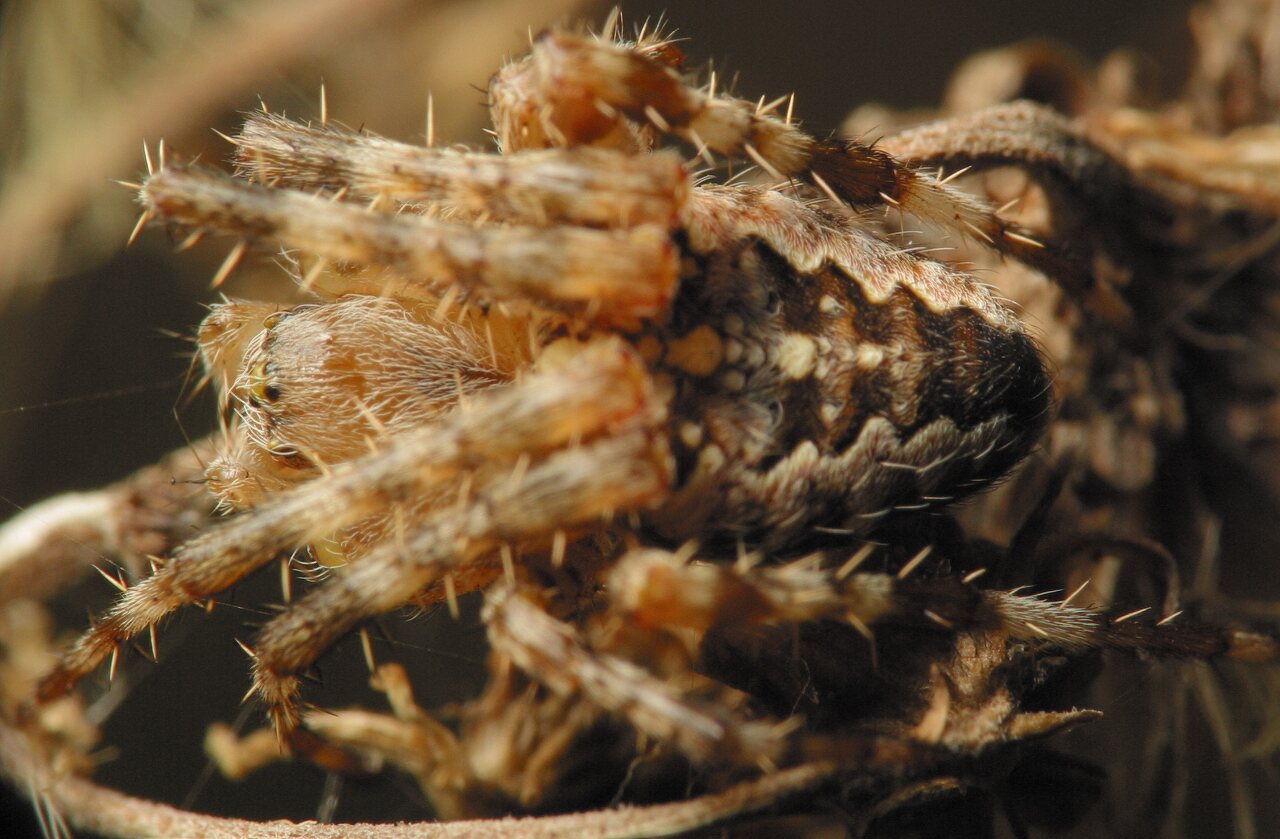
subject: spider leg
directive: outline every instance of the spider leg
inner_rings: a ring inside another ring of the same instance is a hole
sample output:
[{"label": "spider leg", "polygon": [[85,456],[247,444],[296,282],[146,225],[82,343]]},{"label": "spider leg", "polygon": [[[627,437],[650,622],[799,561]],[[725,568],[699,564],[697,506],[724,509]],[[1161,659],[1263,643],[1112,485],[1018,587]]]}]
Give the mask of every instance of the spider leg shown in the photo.
[{"label": "spider leg", "polygon": [[553,452],[517,474],[487,470],[488,480],[478,479],[459,505],[434,511],[402,539],[387,540],[266,625],[255,642],[254,690],[266,703],[279,732],[289,732],[298,722],[295,701],[301,675],[329,645],[367,620],[405,604],[426,587],[498,550],[502,544],[550,542],[557,531],[585,528],[610,519],[617,511],[636,510],[664,494],[670,480],[665,446],[643,422],[629,430],[615,429],[611,436]]},{"label": "spider leg", "polygon": [[213,229],[308,252],[330,262],[356,266],[386,266],[407,284],[428,283],[435,291],[455,285],[511,300],[532,299],[553,308],[630,321],[663,313],[675,291],[680,259],[666,226],[647,224],[624,230],[599,230],[574,227],[482,227],[438,221],[411,214],[385,214],[320,196],[251,184],[202,169],[169,167],[148,178],[140,197],[151,217],[198,229]]},{"label": "spider leg", "polygon": [[[1141,208],[1179,202],[1173,189],[1165,195],[1145,184],[1116,157],[1067,118],[1048,108],[1023,101],[993,106],[973,114],[913,127],[881,139],[880,148],[917,166],[944,167],[952,171],[970,168],[978,171],[1005,166],[1018,166],[1044,185],[1055,204],[1054,227],[1064,228],[1075,218],[1075,225],[1109,228],[1130,223],[1131,217],[1153,211]],[[1037,258],[1024,260],[1060,283],[1077,298],[1091,303],[1091,308],[1122,322],[1127,319],[1126,306],[1114,291],[1098,283],[1092,272],[1083,271],[1052,249],[1047,249]],[[1069,230],[1058,229],[1056,239],[1066,241],[1079,237]]]},{"label": "spider leg", "polygon": [[[450,820],[503,811],[501,796],[484,790],[472,769],[462,745],[452,731],[416,704],[407,674],[398,663],[380,665],[372,676],[371,685],[387,695],[393,713],[379,713],[357,708],[308,712],[303,721],[306,731],[320,741],[311,744],[310,756],[321,750],[335,762],[344,761],[366,771],[385,760],[415,778],[439,818]],[[231,727],[218,722],[206,732],[205,749],[225,777],[237,781],[267,765],[290,757],[280,750],[275,731],[262,727],[240,738]]]},{"label": "spider leg", "polygon": [[582,694],[594,705],[625,718],[640,731],[675,747],[696,764],[755,764],[767,770],[797,762],[831,759],[865,777],[927,770],[947,761],[949,755],[931,745],[901,737],[884,737],[858,731],[806,733],[797,714],[783,719],[765,717],[749,718],[732,707],[736,703],[699,700],[694,694],[688,673],[676,682],[666,682],[622,656],[596,650],[574,627],[549,615],[530,593],[503,587],[490,590],[485,609],[491,644],[534,679],[561,695]]},{"label": "spider leg", "polygon": [[[140,633],[177,608],[210,597],[260,567],[276,556],[350,525],[387,506],[456,486],[464,476],[482,466],[499,467],[509,476],[526,453],[535,458],[575,442],[588,441],[629,423],[647,427],[658,420],[649,379],[637,357],[618,342],[602,341],[586,347],[553,370],[530,376],[521,383],[484,392],[437,423],[389,440],[383,450],[364,459],[334,466],[328,475],[271,496],[249,514],[232,518],[182,546],[154,575],[127,590],[95,626],[82,635],[38,688],[38,700],[45,703],[67,692],[124,641]],[[558,512],[564,504],[548,504]]]},{"label": "spider leg", "polygon": [[682,159],[675,153],[636,155],[608,149],[544,150],[514,157],[411,145],[330,125],[306,125],[280,116],[251,113],[235,142],[239,173],[247,179],[274,186],[310,191],[341,192],[346,200],[367,202],[382,196],[400,204],[433,206],[449,212],[521,224],[544,225],[556,223],[613,228],[646,224],[671,225],[690,188]]},{"label": "spider leg", "polygon": [[762,624],[844,619],[868,635],[878,622],[930,627],[949,632],[997,630],[1010,638],[1075,651],[1106,648],[1207,660],[1223,658],[1262,662],[1280,659],[1280,642],[1273,636],[1240,628],[1175,620],[1179,613],[1164,615],[1143,609],[1124,612],[1077,607],[1039,597],[983,589],[954,578],[921,579],[874,573],[855,573],[858,554],[844,570],[823,569],[813,556],[784,565],[693,564],[670,552],[652,549],[628,551],[610,574],[609,595],[628,619],[644,626],[677,627],[702,633],[728,613],[738,622]]},{"label": "spider leg", "polygon": [[1163,206],[1185,212],[1207,200],[1223,213],[1237,208],[1272,214],[1280,198],[1276,182],[1248,168],[1247,137],[1210,140],[1193,134],[1181,147],[1151,119],[1129,115],[1096,125],[1067,117],[1048,107],[1024,100],[990,106],[976,112],[908,128],[882,139],[879,146],[899,158],[923,166],[972,167],[979,170],[1005,166],[1020,167],[1054,190],[1053,199],[1070,202],[1072,212],[1098,225],[1097,213],[1108,223],[1127,222],[1130,215]]},{"label": "spider leg", "polygon": [[928,123],[903,130],[882,139],[879,146],[897,157],[924,166],[945,166],[952,170],[970,166],[982,169],[1012,165],[1026,169],[1038,177],[1073,190],[1083,208],[1100,204],[1114,212],[1116,186],[1132,186],[1134,178],[1121,162],[1095,143],[1071,120],[1049,108],[1027,102],[1015,102],[990,107],[973,114]]},{"label": "spider leg", "polygon": [[[1035,265],[1045,261],[1044,248],[999,218],[986,204],[929,173],[902,162],[880,148],[851,141],[815,138],[784,117],[777,117],[771,108],[688,85],[673,67],[632,46],[562,33],[548,33],[537,40],[526,63],[512,64],[494,77],[489,90],[501,141],[506,151],[546,144],[572,147],[595,143],[614,133],[615,126],[600,114],[614,114],[613,123],[624,118],[682,138],[701,150],[750,160],[774,177],[808,180],[836,201],[860,207],[888,204],[935,225],[973,235],[998,250]],[[527,100],[544,101],[545,108],[514,107]],[[598,103],[595,109],[570,106],[581,101]],[[1070,268],[1056,254],[1051,267]],[[525,124],[532,118],[542,123],[532,130]]]},{"label": "spider leg", "polygon": [[485,606],[490,643],[533,678],[564,695],[580,689],[592,703],[605,710],[622,715],[640,731],[672,744],[697,763],[717,759],[770,763],[781,757],[786,749],[787,724],[769,720],[746,720],[715,704],[698,702],[644,669],[620,657],[592,650],[574,627],[551,616],[527,594],[504,587],[491,589]]}]

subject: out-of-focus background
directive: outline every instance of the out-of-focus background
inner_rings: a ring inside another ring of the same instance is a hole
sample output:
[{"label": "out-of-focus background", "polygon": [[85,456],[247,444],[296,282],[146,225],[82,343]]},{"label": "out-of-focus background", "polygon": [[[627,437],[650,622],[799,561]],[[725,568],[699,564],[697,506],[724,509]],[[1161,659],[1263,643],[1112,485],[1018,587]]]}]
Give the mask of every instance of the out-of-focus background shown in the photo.
[{"label": "out-of-focus background", "polygon": [[[438,138],[486,146],[484,91],[490,72],[527,44],[528,34],[555,23],[584,19],[599,24],[612,4],[564,0],[9,0],[0,26],[0,519],[47,494],[111,481],[213,427],[213,411],[207,401],[187,405],[182,393],[192,345],[185,340],[215,294],[207,286],[227,248],[205,245],[182,254],[161,230],[145,230],[131,249],[123,247],[137,216],[130,190],[111,181],[139,179],[145,142],[154,156],[163,137],[170,155],[221,163],[230,149],[211,129],[234,134],[241,112],[264,103],[295,116],[315,117],[323,80],[331,119],[406,141],[423,138],[428,90],[434,94]],[[834,132],[851,107],[876,100],[898,109],[937,105],[952,69],[974,52],[1032,37],[1062,41],[1090,65],[1117,48],[1132,48],[1160,71],[1154,84],[1169,96],[1178,93],[1190,44],[1184,0],[1077,0],[1067,3],[990,0],[947,4],[931,0],[722,0],[694,2],[622,2],[628,22],[661,15],[683,36],[691,69],[711,64],[747,99],[797,92],[796,113],[815,133]],[[262,817],[314,818],[324,780],[317,774],[290,780],[282,771],[246,788],[201,781],[203,724],[187,723],[187,708],[163,716],[160,706],[112,738],[159,747],[128,752],[106,769],[108,782],[129,788],[131,778],[162,778],[175,804],[199,787],[196,808]],[[267,253],[250,257],[226,289],[229,293],[288,296],[290,287]],[[349,788],[340,795],[337,819],[387,819],[420,817],[409,791],[402,807]],[[184,701],[209,693],[239,697],[245,683],[201,684],[199,669],[173,687]],[[234,651],[209,650],[194,636],[181,655],[242,662]],[[235,715],[234,700],[203,718]],[[464,657],[456,666],[481,670],[481,661]],[[427,705],[449,699],[447,693],[423,698]]]}]

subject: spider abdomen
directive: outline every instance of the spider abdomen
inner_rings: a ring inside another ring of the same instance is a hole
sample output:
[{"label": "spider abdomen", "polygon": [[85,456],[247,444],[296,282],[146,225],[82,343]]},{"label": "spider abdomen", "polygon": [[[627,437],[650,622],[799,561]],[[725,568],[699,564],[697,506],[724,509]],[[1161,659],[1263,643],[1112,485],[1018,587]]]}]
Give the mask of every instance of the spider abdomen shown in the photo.
[{"label": "spider abdomen", "polygon": [[[695,251],[713,232],[726,240],[708,253],[693,255],[699,271],[684,279],[672,319],[647,353],[673,382],[673,435],[680,487],[655,518],[659,529],[674,537],[711,530],[780,545],[818,526],[863,534],[888,514],[934,507],[968,495],[1000,479],[1033,448],[1044,426],[1049,402],[1048,379],[1037,348],[1018,320],[970,277],[938,263],[895,251],[853,224],[822,218],[805,240],[785,239],[764,225],[750,226],[752,201],[778,202],[779,196],[744,190],[735,199],[748,228],[716,230],[694,215],[690,240]],[[849,261],[840,247],[852,239],[861,246],[858,263]],[[803,221],[811,211],[795,202],[791,212]]]}]

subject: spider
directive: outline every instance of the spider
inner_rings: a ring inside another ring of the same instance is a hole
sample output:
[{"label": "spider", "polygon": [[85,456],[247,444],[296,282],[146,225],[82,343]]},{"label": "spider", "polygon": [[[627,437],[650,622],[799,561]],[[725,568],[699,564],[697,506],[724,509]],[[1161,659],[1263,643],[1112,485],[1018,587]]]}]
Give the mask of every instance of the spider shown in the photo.
[{"label": "spider", "polygon": [[[483,589],[489,639],[503,662],[487,695],[494,719],[545,712],[569,738],[618,721],[657,747],[656,764],[698,767],[718,790],[753,776],[808,787],[850,775],[934,779],[942,768],[1091,719],[1091,712],[1023,710],[1018,679],[1045,679],[1040,653],[1112,646],[1208,657],[1274,660],[1272,637],[1243,629],[1178,625],[1173,606],[1147,616],[977,587],[983,570],[973,545],[947,544],[935,514],[1000,482],[1038,446],[1049,420],[1051,380],[1038,345],[1009,304],[972,276],[882,235],[869,214],[885,208],[988,246],[1044,272],[1119,330],[1133,327],[1112,291],[1061,249],[1037,241],[941,176],[863,142],[813,138],[792,121],[788,99],[755,104],[686,82],[677,45],[657,33],[621,40],[612,19],[600,37],[550,30],[490,81],[489,98],[500,155],[407,145],[334,126],[253,113],[235,139],[237,177],[162,159],[139,190],[144,222],[239,237],[220,278],[258,241],[282,246],[309,301],[289,308],[238,299],[215,306],[198,331],[199,355],[229,420],[204,476],[229,518],[182,544],[87,630],[39,686],[38,702],[48,704],[179,607],[206,601],[283,554],[318,582],[271,619],[250,645],[253,697],[264,704],[279,742],[324,762],[343,735],[301,711],[302,678],[324,650],[378,616],[408,606],[423,609]],[[379,680],[401,715],[432,735],[449,772],[478,776],[447,733],[418,718],[395,670],[378,668]],[[442,812],[466,816],[486,809],[430,769],[422,782]],[[756,167],[755,181],[697,180],[690,168],[724,160]],[[690,161],[663,141],[684,141]],[[875,697],[855,682],[877,678]]]},{"label": "spider", "polygon": [[147,218],[275,241],[320,257],[301,282],[326,298],[288,310],[237,301],[216,307],[199,331],[200,353],[224,400],[236,403],[238,424],[207,473],[211,487],[227,508],[254,510],[187,544],[148,581],[132,589],[67,656],[40,692],[52,698],[173,608],[213,595],[283,551],[308,545],[320,564],[348,567],[268,626],[255,646],[255,686],[282,732],[294,727],[297,676],[334,640],[384,611],[505,580],[519,587],[515,555],[548,549],[556,567],[579,534],[622,521],[637,543],[734,542],[767,551],[791,545],[818,526],[857,538],[888,514],[944,505],[1000,478],[1034,446],[1047,412],[1048,383],[1034,345],[1015,316],[974,280],[877,239],[852,219],[770,188],[691,186],[682,160],[669,152],[646,153],[658,131],[688,138],[704,154],[743,154],[774,175],[807,178],[843,205],[893,202],[925,218],[998,228],[973,200],[867,146],[814,140],[767,108],[687,87],[675,70],[673,45],[653,35],[628,45],[554,32],[538,39],[530,56],[495,75],[489,92],[502,156],[413,149],[325,126],[308,127],[267,115],[252,118],[236,142],[243,181],[193,168],[163,165],[141,189]]}]

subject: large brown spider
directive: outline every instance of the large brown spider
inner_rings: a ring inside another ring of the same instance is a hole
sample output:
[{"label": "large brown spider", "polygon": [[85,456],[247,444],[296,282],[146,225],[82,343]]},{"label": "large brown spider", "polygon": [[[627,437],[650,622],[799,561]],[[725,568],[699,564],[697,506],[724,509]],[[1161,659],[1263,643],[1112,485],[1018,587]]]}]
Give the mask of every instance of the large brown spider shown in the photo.
[{"label": "large brown spider", "polygon": [[[440,814],[452,818],[590,806],[700,794],[697,808],[637,811],[638,826],[604,814],[605,836],[681,830],[777,803],[793,793],[835,788],[861,830],[959,788],[996,783],[1023,743],[1093,718],[1094,712],[1040,707],[1027,700],[1061,657],[1107,646],[1209,658],[1276,659],[1271,635],[1180,620],[1172,581],[1159,607],[1126,609],[1082,585],[1054,599],[1002,590],[1010,558],[1032,556],[1044,510],[1024,501],[1008,553],[960,536],[937,513],[1005,478],[1040,443],[1051,415],[1051,381],[1036,342],[997,290],[888,236],[867,211],[885,209],[1006,254],[1055,280],[1065,299],[1128,350],[1143,327],[1109,278],[1065,248],[1022,232],[924,164],[1008,162],[1006,147],[951,146],[965,124],[915,129],[876,145],[812,138],[792,122],[788,100],[754,104],[687,83],[675,44],[655,33],[620,41],[611,20],[600,38],[553,30],[493,77],[488,92],[501,155],[410,146],[332,126],[255,113],[235,139],[238,177],[162,160],[139,190],[146,220],[238,237],[227,272],[253,242],[283,246],[310,301],[291,308],[235,299],[215,307],[199,330],[199,354],[230,419],[204,474],[220,505],[238,513],[171,551],[80,638],[37,689],[45,707],[178,607],[205,602],[281,555],[319,582],[269,621],[250,645],[253,697],[265,704],[274,734],[242,742],[210,741],[223,764],[264,762],[282,744],[326,766],[350,767],[373,754],[412,771]],[[493,677],[459,736],[416,708],[399,667],[369,663],[395,714],[302,714],[302,679],[324,649],[378,616],[407,606],[423,608],[483,589]],[[1045,109],[1015,104],[971,118],[982,138],[1032,130],[1074,152],[1023,158],[1071,184],[1119,161]],[[1065,555],[1102,551],[1161,562],[1160,547],[1119,538],[1074,546]],[[694,182],[691,166],[724,162],[757,167],[752,182]],[[684,140],[691,160],[661,143]],[[1040,473],[1070,469],[1066,455]]]}]

